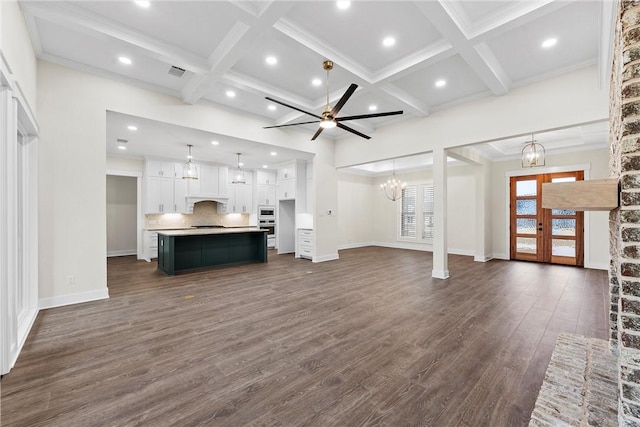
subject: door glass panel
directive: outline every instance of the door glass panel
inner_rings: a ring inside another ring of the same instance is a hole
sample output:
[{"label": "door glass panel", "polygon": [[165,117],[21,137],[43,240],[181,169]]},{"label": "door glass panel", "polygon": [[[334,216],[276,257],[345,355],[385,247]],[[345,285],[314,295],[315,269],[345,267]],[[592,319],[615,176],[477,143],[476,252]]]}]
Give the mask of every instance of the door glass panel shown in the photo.
[{"label": "door glass panel", "polygon": [[537,193],[537,180],[529,180],[525,181],[516,181],[516,196],[518,197],[531,196],[535,196]]},{"label": "door glass panel", "polygon": [[576,219],[552,219],[552,234],[558,236],[576,236]]},{"label": "door glass panel", "polygon": [[516,237],[516,251],[522,253],[536,254],[536,238],[530,238]]},{"label": "door glass panel", "polygon": [[516,221],[517,233],[520,234],[536,234],[536,219],[517,219]]},{"label": "door glass panel", "polygon": [[554,183],[567,182],[575,182],[577,178],[573,177],[562,177],[560,178],[552,178],[552,182]]},{"label": "door glass panel", "polygon": [[552,239],[552,256],[557,256],[576,257],[576,243],[574,240],[570,240]]},{"label": "door glass panel", "polygon": [[552,209],[552,215],[557,216],[570,215],[574,215],[577,213],[573,210],[559,209]]},{"label": "door glass panel", "polygon": [[516,200],[516,215],[536,215],[537,212],[536,207],[536,199],[525,199],[523,200]]}]

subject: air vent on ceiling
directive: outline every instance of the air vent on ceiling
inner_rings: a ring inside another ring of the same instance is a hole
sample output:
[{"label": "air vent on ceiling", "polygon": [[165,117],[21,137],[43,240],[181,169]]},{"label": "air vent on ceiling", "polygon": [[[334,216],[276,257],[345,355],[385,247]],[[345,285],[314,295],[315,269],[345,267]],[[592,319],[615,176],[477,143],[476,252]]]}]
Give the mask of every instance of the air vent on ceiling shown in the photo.
[{"label": "air vent on ceiling", "polygon": [[116,141],[119,143],[128,143],[128,140],[126,139],[118,138]]},{"label": "air vent on ceiling", "polygon": [[171,66],[168,72],[168,74],[178,77],[182,77],[184,75],[185,71],[186,70],[175,66]]}]

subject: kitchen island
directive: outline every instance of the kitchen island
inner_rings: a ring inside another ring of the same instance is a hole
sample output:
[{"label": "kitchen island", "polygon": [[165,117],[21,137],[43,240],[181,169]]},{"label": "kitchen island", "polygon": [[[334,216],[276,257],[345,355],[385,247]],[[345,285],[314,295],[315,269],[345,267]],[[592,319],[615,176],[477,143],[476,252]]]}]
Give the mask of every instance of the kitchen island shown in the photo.
[{"label": "kitchen island", "polygon": [[255,227],[242,227],[238,228],[212,228],[198,229],[166,230],[158,231],[158,268],[168,275],[174,275],[178,272],[200,269],[206,267],[252,262],[267,262],[267,234],[268,230]]}]

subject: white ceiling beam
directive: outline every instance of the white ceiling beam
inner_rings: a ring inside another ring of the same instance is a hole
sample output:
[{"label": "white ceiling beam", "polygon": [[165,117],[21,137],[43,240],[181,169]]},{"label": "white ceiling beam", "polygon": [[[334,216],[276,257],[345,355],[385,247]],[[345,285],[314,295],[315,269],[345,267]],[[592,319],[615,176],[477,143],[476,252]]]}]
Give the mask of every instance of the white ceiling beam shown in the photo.
[{"label": "white ceiling beam", "polygon": [[294,2],[271,2],[262,12],[255,22],[250,26],[242,22],[237,22],[222,42],[209,57],[209,68],[205,74],[193,79],[183,90],[183,100],[187,103],[195,103],[203,96],[211,83],[220,79],[241,58],[253,47],[254,43],[258,41],[262,34],[271,28],[278,21],[294,6]]},{"label": "white ceiling beam", "polygon": [[488,47],[482,48],[478,51],[474,45],[470,42],[465,33],[458,25],[463,25],[457,23],[455,19],[450,16],[446,9],[447,3],[443,0],[440,1],[416,2],[417,7],[432,23],[444,37],[450,41],[454,48],[458,53],[491,91],[494,95],[503,95],[508,92],[510,82],[505,79],[506,74],[499,63],[493,60],[493,55],[488,55]]}]

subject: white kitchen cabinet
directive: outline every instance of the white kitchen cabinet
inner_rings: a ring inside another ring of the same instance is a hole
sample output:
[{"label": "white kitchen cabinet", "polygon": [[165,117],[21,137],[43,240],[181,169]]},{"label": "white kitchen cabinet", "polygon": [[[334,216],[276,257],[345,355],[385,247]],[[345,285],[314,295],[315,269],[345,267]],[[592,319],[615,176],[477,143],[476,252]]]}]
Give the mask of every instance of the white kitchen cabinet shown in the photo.
[{"label": "white kitchen cabinet", "polygon": [[278,167],[277,172],[277,177],[279,182],[282,180],[294,179],[296,176],[296,171],[297,167],[296,162],[289,162]]},{"label": "white kitchen cabinet", "polygon": [[156,231],[148,230],[144,230],[143,233],[144,255],[144,259],[149,263],[153,258],[157,258],[158,254],[158,245],[157,247],[158,240]]},{"label": "white kitchen cabinet", "polygon": [[[246,184],[241,184],[227,183],[226,185],[228,200],[226,204],[218,204],[218,213],[244,213],[249,214],[254,213],[253,173],[249,171],[244,171],[245,173]],[[233,169],[228,175],[230,180],[232,177]]]},{"label": "white kitchen cabinet", "polygon": [[301,258],[313,259],[313,255],[314,235],[313,230],[309,229],[298,229],[297,256]]},{"label": "white kitchen cabinet", "polygon": [[146,199],[145,214],[185,213],[187,213],[186,197],[187,185],[186,180],[169,178],[150,177],[146,179]]},{"label": "white kitchen cabinet", "polygon": [[296,198],[296,180],[292,179],[287,179],[279,181],[278,186],[278,200],[291,200]]},{"label": "white kitchen cabinet", "polygon": [[146,206],[145,213],[168,213],[175,212],[174,199],[174,178],[165,178],[151,177],[146,180],[147,203]]},{"label": "white kitchen cabinet", "polygon": [[199,179],[188,179],[188,196],[198,196],[221,197],[226,195],[226,168],[221,168],[217,166],[203,164],[199,164]]},{"label": "white kitchen cabinet", "polygon": [[[156,160],[147,160],[145,166],[145,172],[147,177],[153,177],[174,178],[176,174],[176,163],[172,161]],[[179,174],[183,173],[181,169],[179,169]]]},{"label": "white kitchen cabinet", "polygon": [[276,205],[276,185],[271,185],[257,184],[257,203],[259,206],[264,205]]},{"label": "white kitchen cabinet", "polygon": [[187,203],[186,199],[187,195],[187,185],[190,180],[184,179],[174,179],[174,212],[181,213],[187,213]]},{"label": "white kitchen cabinet", "polygon": [[275,186],[276,184],[276,174],[273,172],[261,170],[256,171],[256,181],[257,185],[268,185]]}]

